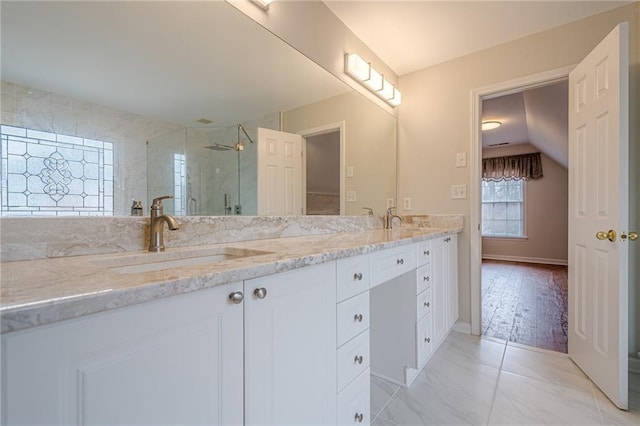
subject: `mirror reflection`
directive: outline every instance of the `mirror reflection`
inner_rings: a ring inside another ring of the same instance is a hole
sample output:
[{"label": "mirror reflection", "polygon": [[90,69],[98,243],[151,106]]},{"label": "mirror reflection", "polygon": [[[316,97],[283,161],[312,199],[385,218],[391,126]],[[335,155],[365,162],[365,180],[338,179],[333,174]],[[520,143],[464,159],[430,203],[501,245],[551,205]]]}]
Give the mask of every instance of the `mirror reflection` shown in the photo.
[{"label": "mirror reflection", "polygon": [[267,130],[301,135],[299,175],[293,187],[301,206],[285,214],[362,214],[367,206],[380,214],[389,198],[395,199],[396,119],[225,2],[2,2],[2,215],[129,215],[133,199],[142,201],[146,215],[151,198],[166,194],[175,195],[175,202],[165,204],[165,211],[181,215],[275,214],[258,206],[266,185],[260,174],[260,146],[266,146]]}]

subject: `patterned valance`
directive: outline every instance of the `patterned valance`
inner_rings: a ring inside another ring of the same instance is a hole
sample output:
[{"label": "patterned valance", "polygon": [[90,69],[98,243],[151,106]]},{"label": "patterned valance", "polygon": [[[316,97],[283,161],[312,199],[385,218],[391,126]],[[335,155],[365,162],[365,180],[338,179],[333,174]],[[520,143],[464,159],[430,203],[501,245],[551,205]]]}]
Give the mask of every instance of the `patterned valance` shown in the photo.
[{"label": "patterned valance", "polygon": [[540,153],[527,154],[489,158],[483,159],[483,171],[482,176],[484,180],[498,181],[510,179],[535,180],[543,177],[542,163]]}]

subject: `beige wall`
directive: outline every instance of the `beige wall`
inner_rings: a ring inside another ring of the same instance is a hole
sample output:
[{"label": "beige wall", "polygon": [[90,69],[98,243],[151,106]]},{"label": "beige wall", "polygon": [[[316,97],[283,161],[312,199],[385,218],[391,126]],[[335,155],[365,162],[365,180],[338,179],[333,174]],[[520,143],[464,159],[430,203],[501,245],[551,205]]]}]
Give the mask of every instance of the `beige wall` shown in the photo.
[{"label": "beige wall", "polygon": [[[542,152],[543,179],[527,181],[525,185],[525,202],[526,240],[517,240],[502,238],[482,238],[482,254],[489,257],[511,259],[519,258],[523,260],[566,264],[567,256],[568,222],[567,218],[568,206],[568,176],[567,169]],[[482,153],[484,158],[523,154],[540,151],[529,143],[504,147],[484,149]]]},{"label": "beige wall", "polygon": [[[413,213],[459,213],[465,215],[465,228],[459,240],[459,316],[461,322],[470,322],[470,229],[469,225],[470,205],[469,200],[450,200],[450,184],[470,184],[469,168],[455,168],[456,152],[470,152],[471,128],[471,90],[489,85],[578,63],[621,21],[630,21],[631,100],[630,141],[632,145],[638,143],[639,56],[640,48],[639,32],[640,18],[640,4],[634,4],[482,51],[400,77],[399,87],[403,94],[403,102],[398,112],[399,198],[413,197]],[[632,185],[637,186],[637,172],[632,161]],[[629,322],[632,328],[640,321],[637,311]],[[635,330],[636,341],[640,342],[640,330]],[[640,305],[640,295],[636,291],[636,305]],[[634,203],[638,204],[638,197],[633,195]],[[639,349],[637,343],[631,342],[631,346]],[[633,147],[636,158],[640,155]],[[638,276],[636,266],[632,272]],[[637,286],[637,279],[631,282]]]},{"label": "beige wall", "polygon": [[345,121],[345,167],[353,166],[354,174],[352,178],[345,178],[345,191],[356,191],[357,202],[346,202],[345,210],[347,215],[363,215],[363,206],[373,208],[376,215],[382,214],[386,208],[386,198],[396,198],[396,118],[381,109],[358,94],[351,92],[333,98],[283,113],[283,123],[282,130],[293,133],[341,121]]}]

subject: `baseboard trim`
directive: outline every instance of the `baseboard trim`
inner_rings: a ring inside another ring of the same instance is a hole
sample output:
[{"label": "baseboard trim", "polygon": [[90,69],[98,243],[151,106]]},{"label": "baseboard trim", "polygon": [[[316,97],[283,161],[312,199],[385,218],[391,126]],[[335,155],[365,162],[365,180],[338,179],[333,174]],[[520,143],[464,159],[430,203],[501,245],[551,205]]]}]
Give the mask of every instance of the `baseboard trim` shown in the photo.
[{"label": "baseboard trim", "polygon": [[640,359],[637,358],[629,355],[629,359],[628,368],[630,372],[639,373],[640,375]]},{"label": "baseboard trim", "polygon": [[490,260],[507,261],[529,263],[545,264],[556,265],[561,265],[565,266],[569,264],[567,260],[559,259],[542,258],[524,257],[515,256],[497,255],[483,254],[482,257],[483,260]]},{"label": "baseboard trim", "polygon": [[471,334],[471,324],[466,322],[460,322],[458,321],[453,325],[452,330],[454,331],[467,334]]}]

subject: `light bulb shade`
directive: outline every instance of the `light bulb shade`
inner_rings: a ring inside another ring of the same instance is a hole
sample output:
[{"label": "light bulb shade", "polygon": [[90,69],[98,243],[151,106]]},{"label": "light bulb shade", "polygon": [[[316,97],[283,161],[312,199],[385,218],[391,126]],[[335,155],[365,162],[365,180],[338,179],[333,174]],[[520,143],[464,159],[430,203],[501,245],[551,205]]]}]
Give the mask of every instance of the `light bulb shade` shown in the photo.
[{"label": "light bulb shade", "polygon": [[389,100],[393,98],[394,96],[395,87],[388,81],[385,79],[383,79],[383,83],[381,89],[377,91],[379,96],[385,100]]},{"label": "light bulb shade", "polygon": [[502,124],[500,121],[485,121],[484,123],[483,121],[481,127],[483,131],[491,130],[499,128]]},{"label": "light bulb shade", "polygon": [[358,55],[354,53],[345,55],[345,72],[352,77],[360,82],[364,82],[364,81],[369,79],[370,73],[370,64],[365,61]]},{"label": "light bulb shade", "polygon": [[393,106],[398,106],[401,104],[402,100],[402,96],[401,92],[397,89],[395,89],[394,92],[394,97],[387,101]]},{"label": "light bulb shade", "polygon": [[383,75],[376,71],[370,64],[357,54],[348,52],[345,56],[345,73],[352,77],[388,103],[393,106],[398,106],[401,102],[401,95],[389,81],[385,79]]}]

